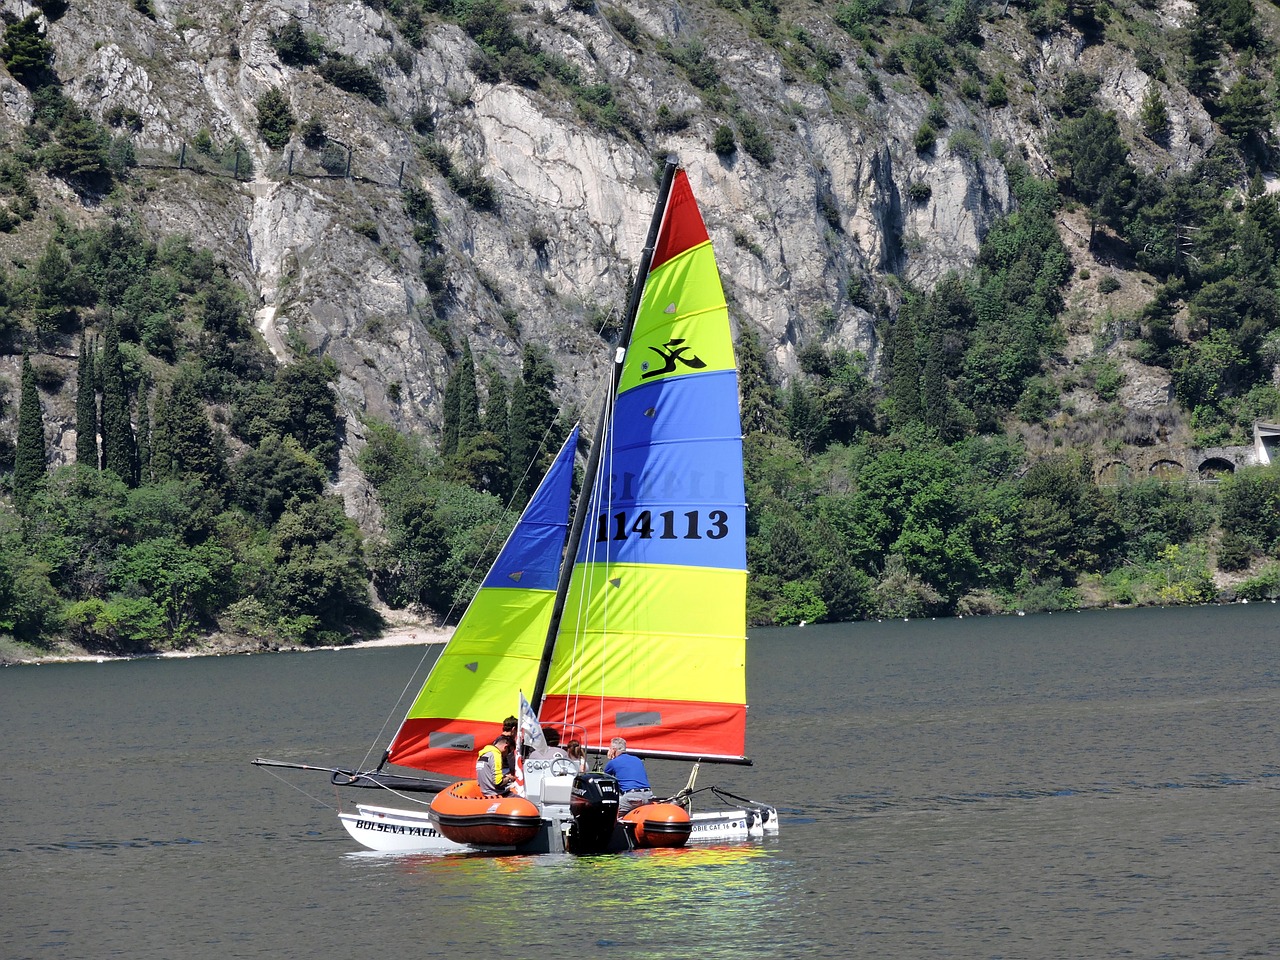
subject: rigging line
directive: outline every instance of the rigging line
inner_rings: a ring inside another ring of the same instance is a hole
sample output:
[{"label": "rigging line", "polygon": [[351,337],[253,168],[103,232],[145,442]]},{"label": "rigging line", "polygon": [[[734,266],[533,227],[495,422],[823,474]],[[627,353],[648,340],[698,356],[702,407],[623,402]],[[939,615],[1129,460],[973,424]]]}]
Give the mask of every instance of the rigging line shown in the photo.
[{"label": "rigging line", "polygon": [[[612,541],[606,536],[602,549],[603,559],[601,570],[605,578],[601,588],[601,617],[599,626],[600,640],[598,645],[600,662],[598,698],[603,705],[606,689],[605,665],[609,662],[609,626],[612,596],[609,586],[611,577]],[[607,436],[606,469],[601,465],[605,483],[596,485],[600,496],[599,512],[607,516],[613,511],[613,466],[616,456],[616,423],[615,418],[618,397],[616,390],[609,398]],[[604,710],[597,711],[597,742],[604,746]]]},{"label": "rigging line", "polygon": [[[483,582],[483,577],[477,582],[477,571],[484,562],[506,521],[514,511],[518,489],[522,488],[534,465],[543,459],[548,449],[548,441],[558,420],[553,420],[544,431],[532,460],[527,465],[518,485],[514,489],[503,509],[500,523],[493,527],[468,576],[466,586],[476,585],[471,591],[472,597]],[[395,716],[401,713],[401,707],[406,697],[414,687],[420,686],[423,681],[418,680],[428,656],[435,644],[428,643],[424,645],[422,656],[387,714],[378,732],[370,744],[359,766],[363,767],[367,765],[380,744],[386,742],[385,733]],[[458,606],[456,599],[445,615],[443,623],[449,622]],[[396,728],[397,735],[403,724],[403,718]],[[384,750],[384,757],[390,748],[389,744]]]},{"label": "rigging line", "polygon": [[[588,539],[585,548],[585,556],[580,578],[574,632],[571,643],[565,683],[566,705],[566,717],[572,717],[572,722],[577,726],[580,684],[578,669],[579,656],[585,639],[587,621],[586,612],[589,608],[597,573],[595,563],[597,548],[595,539]],[[603,380],[602,415],[607,417],[609,413],[608,392],[612,384],[612,377],[607,374]],[[587,506],[588,515],[598,512],[600,487],[598,482],[592,486],[592,496]],[[567,563],[576,564],[575,556],[566,558]],[[596,473],[598,479],[603,469],[598,463]]]},{"label": "rigging line", "polygon": [[269,767],[263,766],[264,769],[273,777],[296,790],[316,803],[327,808],[334,810],[340,810],[340,806],[336,806],[325,801],[317,797],[273,770]]}]

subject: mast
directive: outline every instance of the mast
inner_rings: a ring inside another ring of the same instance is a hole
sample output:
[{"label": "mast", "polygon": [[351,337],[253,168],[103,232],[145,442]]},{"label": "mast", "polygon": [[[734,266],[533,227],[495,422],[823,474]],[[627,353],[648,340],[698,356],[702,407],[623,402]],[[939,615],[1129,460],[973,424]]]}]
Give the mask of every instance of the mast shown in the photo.
[{"label": "mast", "polygon": [[561,569],[549,627],[530,704],[535,714],[539,711],[546,685],[574,565],[594,490],[605,429],[610,418],[624,363],[648,276],[649,268],[666,211],[672,184],[678,167],[676,160],[669,156],[666,161],[657,201],[631,293],[618,346],[615,351],[610,382],[596,427],[584,474],[584,480],[577,502]]}]

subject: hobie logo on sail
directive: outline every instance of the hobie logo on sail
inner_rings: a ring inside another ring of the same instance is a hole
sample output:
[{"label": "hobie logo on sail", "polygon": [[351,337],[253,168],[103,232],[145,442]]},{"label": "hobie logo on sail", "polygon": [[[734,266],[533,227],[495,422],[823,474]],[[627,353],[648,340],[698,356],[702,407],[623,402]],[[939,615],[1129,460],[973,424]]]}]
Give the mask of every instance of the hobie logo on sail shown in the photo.
[{"label": "hobie logo on sail", "polygon": [[684,338],[672,338],[661,346],[649,346],[649,349],[658,354],[664,360],[664,367],[657,369],[650,369],[650,364],[647,360],[641,363],[642,374],[640,379],[647,379],[676,371],[679,363],[691,369],[702,369],[706,367],[706,363],[696,355],[684,356],[691,348],[685,345]]}]

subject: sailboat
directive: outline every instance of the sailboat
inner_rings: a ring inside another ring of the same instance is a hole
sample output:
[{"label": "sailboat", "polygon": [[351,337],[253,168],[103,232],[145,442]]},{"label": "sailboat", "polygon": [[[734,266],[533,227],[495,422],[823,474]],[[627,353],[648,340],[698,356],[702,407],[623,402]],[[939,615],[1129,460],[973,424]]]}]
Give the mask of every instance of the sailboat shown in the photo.
[{"label": "sailboat", "polygon": [[[350,835],[365,847],[384,851],[514,850],[579,852],[755,838],[778,831],[777,809],[712,787],[695,788],[701,763],[746,764],[745,634],[746,516],[737,374],[727,307],[709,236],[685,171],[668,160],[572,519],[569,510],[576,427],[510,535],[375,771],[331,770],[334,783],[437,793],[427,810],[357,804],[356,812],[339,814]],[[530,762],[525,769],[525,797],[485,798],[473,781],[477,751],[501,733],[501,718],[516,711],[526,701],[535,739],[545,726],[601,755],[618,736],[637,757],[693,761],[689,783],[668,802],[650,803],[617,818],[617,782],[605,774]],[[387,764],[433,773],[421,779],[388,773]],[[697,810],[710,794],[718,807]]]}]

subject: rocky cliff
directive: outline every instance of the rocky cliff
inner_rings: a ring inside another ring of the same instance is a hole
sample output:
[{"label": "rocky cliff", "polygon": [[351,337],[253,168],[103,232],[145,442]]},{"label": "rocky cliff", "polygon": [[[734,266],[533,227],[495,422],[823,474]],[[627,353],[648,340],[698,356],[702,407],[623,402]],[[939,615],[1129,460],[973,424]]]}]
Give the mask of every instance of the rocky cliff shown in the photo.
[{"label": "rocky cliff", "polygon": [[[929,91],[885,55],[897,27],[874,17],[881,56],[857,30],[841,29],[828,6],[530,0],[511,10],[503,36],[533,67],[497,66],[474,21],[431,13],[432,4],[346,0],[80,0],[36,5],[4,0],[9,20],[40,12],[64,91],[97,120],[131,136],[138,165],[112,196],[84,198],[52,178],[36,184],[43,201],[35,221],[0,239],[0,254],[11,264],[30,261],[58,214],[79,223],[131,212],[158,233],[182,233],[217,252],[256,301],[255,324],[276,357],[317,350],[336,361],[350,444],[360,445],[362,420],[372,415],[426,433],[438,428],[443,383],[464,339],[511,374],[526,341],[550,347],[565,407],[589,410],[607,348],[602,330],[621,312],[656,192],[655,171],[667,153],[680,158],[704,207],[736,323],[757,327],[782,378],[795,370],[797,346],[818,338],[877,357],[877,321],[891,316],[905,283],[926,289],[947,272],[971,267],[988,226],[1011,208],[1002,153],[1018,150],[1038,175],[1050,174],[1046,145],[1051,107],[1067,76],[1083,71],[1099,79],[1098,103],[1118,113],[1140,169],[1185,168],[1211,146],[1215,131],[1199,102],[1170,80],[1158,81],[1139,69],[1138,43],[1085,37],[1068,22],[1034,35],[1019,8],[969,5],[981,15],[962,57],[964,76],[944,76]],[[313,62],[284,62],[279,37],[291,30],[377,81],[374,93],[343,90]],[[0,72],[0,137],[13,143],[32,117],[28,90]],[[285,145],[271,149],[263,138],[258,104],[269,91],[281,91],[295,121]],[[1169,136],[1158,146],[1135,132],[1143,97],[1154,84],[1169,107]],[[1126,12],[1153,31],[1174,30],[1194,13],[1184,0],[1168,0]],[[402,196],[406,186],[427,192],[434,208],[435,235],[418,243]],[[1071,294],[1079,306],[1076,350],[1091,350],[1088,284]],[[1127,389],[1168,400],[1159,378],[1133,366]],[[234,169],[207,163],[210,150],[237,150]],[[1076,231],[1063,236],[1081,263],[1092,262]],[[474,3],[472,14],[508,17],[501,5]],[[921,147],[918,131],[933,119],[937,143]],[[723,126],[734,136],[730,149],[716,139]],[[998,76],[1004,96],[983,96]]]}]

